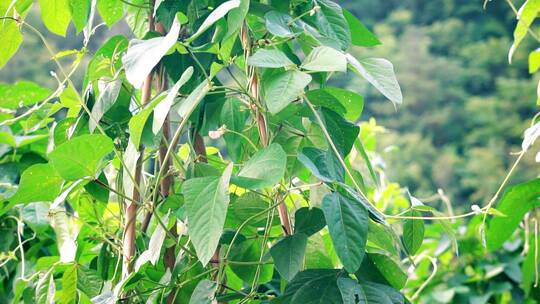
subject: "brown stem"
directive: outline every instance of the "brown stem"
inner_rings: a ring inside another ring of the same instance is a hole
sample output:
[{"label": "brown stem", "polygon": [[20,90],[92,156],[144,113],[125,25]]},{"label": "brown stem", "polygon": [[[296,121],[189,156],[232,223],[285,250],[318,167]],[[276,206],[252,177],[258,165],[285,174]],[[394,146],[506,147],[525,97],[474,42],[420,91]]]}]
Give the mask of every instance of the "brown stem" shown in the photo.
[{"label": "brown stem", "polygon": [[[246,65],[246,73],[248,81],[248,88],[256,104],[252,104],[252,108],[255,112],[261,144],[265,147],[268,145],[268,135],[266,117],[259,107],[260,103],[259,88],[259,82],[255,67]],[[245,22],[240,31],[241,44],[244,50],[244,54],[246,61],[252,52],[252,47],[249,36],[249,30]],[[285,204],[281,203],[278,207],[278,211],[281,224],[286,235],[290,235],[292,231],[288,216],[288,211]]]},{"label": "brown stem", "polygon": [[[122,278],[126,278],[133,270],[133,261],[135,254],[136,224],[136,219],[138,206],[141,196],[137,186],[135,185],[132,196],[133,202],[129,202],[125,208],[124,236],[123,241],[123,253],[122,274]],[[146,78],[143,84],[141,100],[142,104],[147,104],[151,96],[153,72],[151,72]],[[137,162],[135,170],[134,183],[139,186],[142,173],[144,154],[144,147],[141,146],[139,150],[141,154]],[[150,0],[150,8],[148,17],[149,29],[150,31],[154,30],[154,20],[153,16],[154,6],[154,0]]]}]

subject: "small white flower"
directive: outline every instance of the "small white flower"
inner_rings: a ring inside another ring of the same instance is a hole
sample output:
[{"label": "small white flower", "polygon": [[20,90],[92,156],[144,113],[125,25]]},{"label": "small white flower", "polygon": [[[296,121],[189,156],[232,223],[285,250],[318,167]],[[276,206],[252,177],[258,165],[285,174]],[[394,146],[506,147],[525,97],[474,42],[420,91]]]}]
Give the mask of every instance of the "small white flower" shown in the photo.
[{"label": "small white flower", "polygon": [[481,209],[478,205],[474,204],[471,207],[472,211],[476,213],[474,214],[481,214]]}]

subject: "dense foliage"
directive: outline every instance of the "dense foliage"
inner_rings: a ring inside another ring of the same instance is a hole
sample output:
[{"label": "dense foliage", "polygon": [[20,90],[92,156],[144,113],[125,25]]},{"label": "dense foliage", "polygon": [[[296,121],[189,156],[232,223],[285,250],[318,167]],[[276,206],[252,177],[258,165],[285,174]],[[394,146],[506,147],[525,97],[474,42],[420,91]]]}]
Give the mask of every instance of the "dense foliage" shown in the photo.
[{"label": "dense foliage", "polygon": [[[47,32],[32,24],[33,0],[2,1],[0,5],[0,68],[6,65],[27,38],[42,43],[46,58],[51,58],[55,88],[26,81],[0,83],[0,230],[1,302],[48,303],[314,303],[483,303],[534,302],[538,297],[538,224],[535,212],[540,194],[540,180],[532,179],[507,187],[510,178],[540,134],[540,124],[522,119],[516,129],[521,133],[530,123],[510,171],[491,172],[497,185],[470,196],[487,203],[457,215],[444,192],[438,193],[443,209],[387,180],[377,143],[383,128],[371,120],[361,120],[364,105],[377,117],[379,98],[370,91],[362,97],[353,84],[348,90],[339,85],[345,80],[372,86],[391,108],[400,111],[403,97],[391,63],[384,58],[364,56],[381,42],[354,14],[330,0],[252,1],[38,0],[40,18]],[[528,32],[540,10],[540,0],[528,0],[519,12],[510,58]],[[454,96],[462,103],[467,97],[450,91],[455,79],[434,88],[418,86],[416,94],[441,94],[433,105],[419,97],[405,115],[411,115]],[[70,48],[54,51],[49,36],[65,36],[71,23],[78,37]],[[125,21],[131,30],[124,35],[96,34],[99,29],[108,28]],[[430,135],[459,136],[420,122],[416,129]],[[540,57],[535,50],[528,59],[531,73],[540,68]],[[419,43],[413,55],[430,57],[427,44]],[[435,44],[439,52],[454,52],[449,44]],[[434,22],[427,17],[413,16],[418,25]],[[442,113],[458,113],[459,104]],[[389,33],[407,41],[406,33]],[[474,135],[483,140],[491,134]]]}]

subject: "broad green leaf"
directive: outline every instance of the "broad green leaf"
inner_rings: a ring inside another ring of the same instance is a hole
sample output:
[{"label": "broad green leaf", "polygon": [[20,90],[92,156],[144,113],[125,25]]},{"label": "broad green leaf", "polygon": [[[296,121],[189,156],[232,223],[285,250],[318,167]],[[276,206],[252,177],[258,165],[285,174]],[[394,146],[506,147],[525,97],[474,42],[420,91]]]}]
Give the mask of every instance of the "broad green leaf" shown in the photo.
[{"label": "broad green leaf", "polygon": [[267,107],[270,113],[276,114],[282,110],[293,101],[299,97],[304,92],[304,88],[311,82],[312,78],[309,74],[295,70],[288,71],[271,73],[267,78],[263,78],[264,99]]},{"label": "broad green leaf", "polygon": [[311,147],[306,147],[297,155],[298,159],[305,167],[309,169],[312,174],[319,179],[325,182],[344,181],[344,176],[345,172],[343,167],[335,155],[334,151],[325,151]]},{"label": "broad green leaf", "polygon": [[135,39],[130,42],[127,52],[122,59],[126,72],[126,76],[129,82],[136,88],[141,88],[144,81],[147,76],[169,50],[177,41],[180,31],[180,24],[177,18],[175,18],[172,26],[167,36],[154,38],[146,40],[139,40]]},{"label": "broad green leaf", "polygon": [[77,270],[77,288],[81,291],[85,293],[88,297],[92,298],[98,295],[102,288],[103,282],[96,271],[92,269],[85,266],[79,266]]},{"label": "broad green leaf", "polygon": [[103,86],[100,90],[96,103],[93,106],[91,112],[91,117],[89,121],[89,129],[92,134],[104,115],[114,104],[118,99],[122,86],[122,80],[120,79],[102,82],[100,82]]},{"label": "broad green leaf", "polygon": [[396,244],[397,240],[394,236],[395,234],[391,227],[381,225],[373,221],[369,221],[368,228],[369,233],[368,236],[368,246],[374,248],[378,248],[385,251],[389,253],[393,256],[398,256],[399,254]]},{"label": "broad green leaf", "polygon": [[148,15],[149,11],[148,4],[147,0],[131,0],[130,3],[134,5],[127,5],[127,15],[125,19],[133,33],[136,38],[141,39],[148,33]]},{"label": "broad green leaf", "polygon": [[166,98],[159,102],[155,108],[153,112],[153,117],[152,132],[157,135],[157,134],[161,129],[174,102],[180,89],[191,77],[193,73],[193,67],[189,66],[183,73],[180,78],[175,84],[168,92]]},{"label": "broad green leaf", "polygon": [[294,19],[290,16],[276,11],[271,11],[265,14],[265,23],[267,31],[272,34],[278,37],[287,38],[295,36],[289,24]]},{"label": "broad green leaf", "polygon": [[109,28],[121,19],[122,19],[124,13],[124,9],[122,0],[97,0],[97,7],[98,11],[102,18]]},{"label": "broad green leaf", "polygon": [[340,115],[324,107],[320,109],[319,114],[325,126],[320,126],[326,128],[339,153],[340,153],[342,157],[348,155],[351,150],[354,143],[358,136],[359,132],[359,127],[346,120]]},{"label": "broad green leaf", "polygon": [[359,46],[370,47],[375,46],[381,44],[381,43],[375,35],[361,22],[351,13],[343,8],[343,14],[347,21],[351,34],[351,41],[353,45]]},{"label": "broad green leaf", "polygon": [[67,304],[76,303],[77,297],[77,265],[73,264],[66,269],[62,277],[62,285],[59,302]]},{"label": "broad green leaf", "polygon": [[306,97],[312,104],[325,107],[330,109],[337,113],[343,114],[346,119],[353,122],[357,120],[362,112],[364,104],[363,97],[357,93],[343,89],[334,87],[327,87],[319,89],[311,90],[306,92]]},{"label": "broad green leaf", "polygon": [[[369,282],[362,282],[360,283],[347,277],[340,277],[337,281],[338,286],[342,296],[344,304],[384,304],[403,303],[403,297],[396,291],[386,286],[380,284]],[[398,301],[393,301],[394,299]],[[388,294],[391,293],[391,296]]]},{"label": "broad green leaf", "polygon": [[325,227],[326,223],[323,211],[320,209],[315,207],[311,208],[306,207],[302,207],[295,212],[295,222],[294,229],[295,233],[302,233],[310,236],[316,233]]},{"label": "broad green leaf", "polygon": [[239,186],[251,189],[260,189],[273,186],[284,176],[286,165],[286,154],[279,144],[274,143],[255,153],[246,163],[237,176],[233,177],[233,182]]},{"label": "broad green leaf", "polygon": [[62,179],[50,164],[36,164],[26,169],[22,174],[18,189],[14,196],[9,199],[10,203],[16,204],[23,203],[37,202],[41,201],[46,202],[52,202],[60,193],[63,181]]},{"label": "broad green leaf", "polygon": [[[0,24],[0,43],[2,46],[0,49],[0,69],[4,67],[11,58],[17,51],[19,47],[23,41],[23,37],[15,20],[8,19],[4,19]],[[12,16],[15,10],[10,7],[11,1],[0,1],[0,16]],[[21,14],[21,11],[16,13]]]},{"label": "broad green leaf", "polygon": [[338,190],[343,194],[348,196],[365,207],[368,211],[371,219],[372,219],[378,223],[388,226],[385,219],[384,215],[369,202],[365,197],[360,195],[356,190],[346,184],[342,183],[338,183],[339,186]]},{"label": "broad green leaf", "polygon": [[57,147],[49,154],[50,161],[56,171],[67,181],[72,181],[89,177],[94,178],[103,164],[103,158],[113,151],[114,146],[112,140],[107,136],[96,134],[91,135],[84,135],[73,138]]},{"label": "broad green leaf", "polygon": [[336,192],[325,195],[323,199],[322,208],[336,252],[346,270],[352,273],[356,271],[360,266],[365,253],[365,246],[367,241],[368,225],[368,217],[366,209],[356,202]]},{"label": "broad green leaf", "polygon": [[294,277],[302,268],[307,242],[307,236],[301,233],[284,237],[284,238],[271,247],[270,252],[276,268],[282,277],[288,281],[291,281]]},{"label": "broad green leaf", "polygon": [[[417,219],[405,219],[403,225],[403,239],[404,245],[410,255],[414,255],[418,250],[422,244],[424,237],[424,224],[423,220]],[[418,217],[423,216],[420,212],[413,210],[406,213],[407,216]]]},{"label": "broad green leaf", "polygon": [[35,202],[24,206],[21,210],[21,215],[24,222],[37,233],[41,233],[45,231],[49,226],[48,216],[49,208],[49,204],[42,202]]},{"label": "broad green leaf", "polygon": [[525,37],[531,25],[534,21],[540,11],[540,0],[527,0],[518,11],[517,21],[516,26],[513,33],[514,41],[509,51],[508,56],[508,60],[511,64],[513,55],[515,51]]},{"label": "broad green leaf", "polygon": [[398,290],[404,287],[407,281],[408,277],[406,273],[402,269],[394,260],[387,255],[382,253],[368,253],[365,257],[359,270],[355,274],[360,281],[370,281],[392,286]]},{"label": "broad green leaf", "polygon": [[282,304],[295,304],[299,303],[306,304],[343,304],[342,297],[337,284],[337,280],[339,275],[339,270],[331,269],[310,269],[298,273],[291,282],[287,285],[283,294],[280,299]]},{"label": "broad green leaf", "polygon": [[330,250],[326,246],[322,234],[315,234],[309,237],[306,249],[305,260],[305,269],[317,269],[326,268],[333,269],[335,266],[332,255],[335,255],[335,252]]},{"label": "broad green leaf", "polygon": [[[233,212],[237,220],[241,223],[260,213],[269,208],[269,205],[260,195],[253,192],[248,192],[236,199],[233,205]],[[266,223],[267,214],[263,214],[250,220],[247,225],[258,227],[264,227]]]},{"label": "broad green leaf", "polygon": [[312,24],[318,28],[321,35],[335,42],[342,50],[346,50],[351,45],[351,34],[349,30],[349,26],[343,14],[343,12],[340,6],[331,0],[317,0],[313,2],[321,8],[310,19]]},{"label": "broad green leaf", "polygon": [[226,38],[232,35],[240,29],[249,10],[250,4],[250,0],[240,0],[239,6],[231,10],[228,15],[227,20],[227,33],[225,36]]},{"label": "broad green leaf", "polygon": [[218,286],[216,282],[205,279],[199,282],[195,288],[192,294],[190,299],[189,304],[211,304],[216,303],[214,299],[216,291]]},{"label": "broad green leaf", "polygon": [[395,104],[402,104],[403,99],[400,87],[397,81],[392,63],[385,59],[381,58],[369,58],[358,60],[351,55],[347,54],[347,59],[353,70],[355,72],[364,78],[386,97]]},{"label": "broad green leaf", "polygon": [[505,217],[493,217],[489,220],[486,232],[486,243],[488,250],[493,251],[501,247],[510,237],[518,226],[526,213],[533,208],[540,206],[540,202],[538,198],[540,195],[540,179],[536,179],[528,182],[515,185],[511,187],[505,192],[496,206],[497,210],[508,216]]},{"label": "broad green leaf", "polygon": [[[220,115],[220,124],[225,125],[227,129],[238,133],[242,133],[244,129],[249,113],[248,109],[243,106],[242,102],[234,98],[229,98],[224,102]],[[228,153],[233,161],[239,161],[241,157],[243,148],[246,143],[245,139],[239,135],[232,132],[227,132],[223,136],[226,144]]]},{"label": "broad green leaf", "polygon": [[331,72],[345,72],[347,69],[347,59],[345,55],[341,52],[334,49],[330,47],[324,46],[320,46],[313,49],[304,60],[301,66],[301,68],[312,71]]},{"label": "broad green leaf", "polygon": [[231,263],[230,267],[235,274],[245,282],[252,285],[256,275],[258,266],[260,266],[259,271],[259,278],[258,283],[265,283],[272,280],[274,267],[270,264],[266,263],[269,259],[264,257],[263,258],[262,262],[267,264],[261,265],[257,265],[261,257],[261,252],[262,246],[266,246],[266,244],[263,245],[261,237],[245,240],[238,244],[234,244],[230,255],[230,261],[249,262],[246,264],[239,264]]},{"label": "broad green leaf", "polygon": [[251,56],[247,60],[247,64],[253,66],[265,68],[275,68],[286,67],[295,65],[284,53],[276,49],[259,49]]},{"label": "broad green leaf", "polygon": [[223,230],[229,199],[228,189],[230,176],[232,171],[232,162],[225,170],[221,177],[209,177],[193,178],[186,181],[183,186],[183,191],[189,225],[189,234],[201,263],[205,266],[210,260],[216,249]]},{"label": "broad green leaf", "polygon": [[52,92],[47,88],[41,86],[32,82],[26,81],[20,81],[14,84],[8,84],[0,83],[0,107],[8,109],[16,109],[20,107],[24,107],[33,105],[47,98]]},{"label": "broad green leaf", "polygon": [[72,20],[77,32],[80,33],[84,28],[87,25],[90,14],[91,6],[91,0],[69,0],[69,7],[71,15]]},{"label": "broad green leaf", "polygon": [[49,31],[56,34],[61,36],[65,36],[67,28],[71,19],[70,9],[68,0],[38,0],[39,4],[41,13],[41,17],[45,25]]},{"label": "broad green leaf", "polygon": [[[229,0],[219,5],[216,9],[212,11],[200,26],[196,32],[190,37],[188,41],[193,41],[219,20],[223,18],[228,12],[238,7],[242,4],[240,0]],[[244,9],[246,8],[241,8]]]},{"label": "broad green leaf", "polygon": [[114,78],[114,76],[111,72],[111,68],[117,70],[122,67],[122,63],[119,58],[121,53],[127,49],[128,45],[128,41],[124,36],[116,35],[107,40],[96,52],[88,64],[86,71],[84,82],[85,89],[88,83],[103,78]]}]

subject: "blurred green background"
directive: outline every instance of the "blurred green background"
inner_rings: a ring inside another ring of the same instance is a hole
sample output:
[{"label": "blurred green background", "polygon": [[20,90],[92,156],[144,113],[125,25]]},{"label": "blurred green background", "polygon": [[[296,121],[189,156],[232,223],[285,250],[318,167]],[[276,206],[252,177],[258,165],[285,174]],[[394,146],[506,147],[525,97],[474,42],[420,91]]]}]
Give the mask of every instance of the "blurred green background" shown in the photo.
[{"label": "blurred green background", "polygon": [[[388,179],[408,188],[417,197],[429,197],[440,188],[444,190],[455,206],[485,203],[495,191],[513,159],[512,153],[519,151],[523,131],[536,111],[536,88],[538,79],[532,79],[527,70],[527,55],[532,46],[532,41],[525,41],[515,55],[512,65],[508,64],[507,55],[511,42],[515,18],[504,0],[493,0],[483,9],[483,0],[348,0],[338,2],[355,15],[378,35],[383,45],[367,50],[353,50],[358,57],[384,57],[393,62],[404,96],[404,104],[397,109],[381,95],[357,77],[345,74],[336,78],[333,83],[361,93],[365,100],[364,121],[374,117],[386,130],[378,136],[378,147],[382,157],[375,162],[384,168]],[[26,33],[23,45],[15,57],[0,73],[0,81],[9,83],[25,79],[53,88],[57,82],[49,73],[56,68],[39,38],[31,33]],[[56,50],[81,48],[82,36],[75,36],[72,28],[67,38],[56,36],[45,31],[38,16],[40,10],[36,5],[26,21],[42,31]],[[536,175],[529,167],[534,163],[534,153],[529,153],[511,182],[523,181]],[[117,24],[111,33],[101,28],[88,48],[92,51],[105,39],[105,35],[128,33],[127,24]],[[82,69],[74,78],[75,83],[81,83]]]}]

